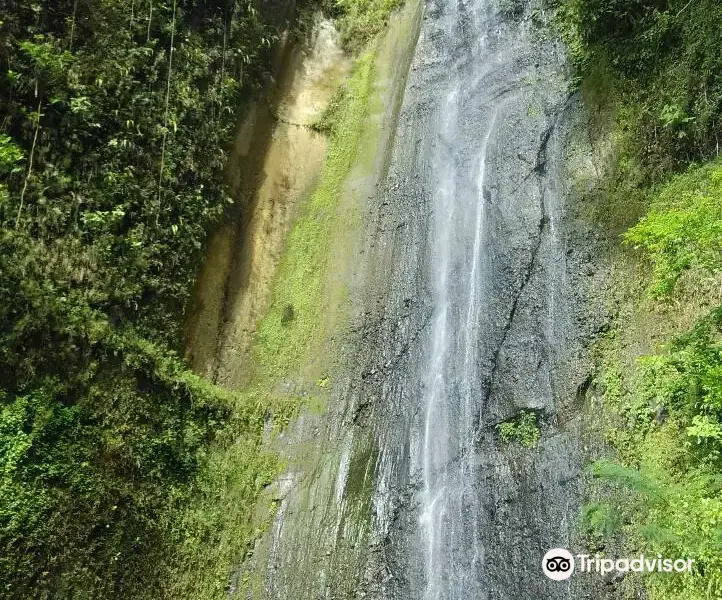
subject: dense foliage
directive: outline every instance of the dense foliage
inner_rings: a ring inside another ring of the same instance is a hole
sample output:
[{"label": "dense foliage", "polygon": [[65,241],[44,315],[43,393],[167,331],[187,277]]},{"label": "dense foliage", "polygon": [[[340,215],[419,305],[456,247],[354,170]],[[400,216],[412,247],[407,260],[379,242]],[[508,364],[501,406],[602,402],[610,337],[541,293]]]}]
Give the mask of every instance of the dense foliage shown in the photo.
[{"label": "dense foliage", "polygon": [[[599,384],[612,425],[608,435],[618,455],[619,462],[600,461],[593,466],[592,473],[622,488],[613,504],[591,504],[585,508],[585,521],[602,546],[614,531],[623,530],[630,550],[696,559],[692,575],[665,577],[650,575],[644,583],[651,599],[687,598],[691,600],[722,596],[722,312],[719,294],[722,270],[722,164],[717,160],[722,104],[722,4],[711,0],[562,0],[558,23],[574,57],[586,96],[599,111],[612,115],[613,163],[599,199],[599,221],[615,228],[640,211],[644,216],[624,234],[625,246],[637,250],[650,268],[647,299],[630,296],[628,312],[637,317],[620,318],[616,329],[601,345],[602,364]],[[677,334],[663,338],[664,345],[639,358],[635,368],[627,366],[633,330],[657,327],[649,311],[667,310]]]},{"label": "dense foliage", "polygon": [[722,190],[722,168],[719,162],[713,162],[672,179],[658,192],[647,213],[625,236],[627,243],[645,250],[654,267],[651,293],[659,298],[673,293],[681,277],[689,272],[715,275],[722,271]]},{"label": "dense foliage", "polygon": [[[697,577],[652,582],[660,598],[674,597],[703,598],[722,594],[722,436],[722,309],[717,295],[716,306],[698,320],[691,330],[672,339],[663,354],[641,357],[636,378],[622,407],[630,429],[617,435],[615,443],[628,463],[641,467],[642,476],[656,483],[642,493],[642,502],[647,509],[637,514],[636,525],[648,548],[697,560]],[[722,267],[722,164],[715,162],[674,178],[657,192],[647,215],[626,236],[627,241],[642,249],[653,266],[650,290],[654,298],[685,300],[685,294],[704,289],[703,282],[712,278],[715,296]]]},{"label": "dense foliage", "polygon": [[[88,598],[141,596],[159,598],[166,545],[183,539],[168,518],[188,497],[206,449],[236,405],[236,400],[190,373],[177,356],[183,312],[207,232],[229,201],[223,187],[224,148],[236,122],[238,109],[261,73],[274,33],[253,1],[151,0],[147,2],[91,0],[41,1],[4,3],[0,15],[0,595],[7,598],[54,597]],[[251,422],[235,416],[241,431]]]},{"label": "dense foliage", "polygon": [[[618,423],[608,435],[623,465],[602,461],[593,465],[594,474],[637,494],[630,499],[623,493],[624,500],[613,509],[603,503],[586,507],[586,520],[594,534],[605,537],[623,525],[633,549],[670,556],[695,558],[696,564],[693,576],[668,578],[652,576],[647,584],[655,599],[688,598],[692,600],[719,596],[722,591],[722,308],[718,306],[699,319],[691,330],[670,340],[662,353],[639,357],[637,371],[624,373],[619,364],[624,355],[623,349],[613,341],[604,374],[605,405]],[[632,230],[629,237],[642,245],[656,268],[650,291],[658,298],[662,286],[669,285],[668,248],[684,248],[673,210],[661,213],[661,204],[656,203],[650,218]],[[700,266],[710,248],[703,247],[698,253],[693,247],[686,256],[691,260],[684,269],[685,285],[694,285],[709,274],[722,272],[718,255],[716,267]],[[722,195],[718,191],[716,207],[706,215],[718,229],[713,244],[718,254],[722,245]],[[686,198],[696,198],[701,207],[690,201],[689,211],[704,210],[706,195],[698,190]],[[711,172],[706,168],[678,179],[705,181]],[[666,292],[665,300],[684,299],[680,284]],[[680,181],[673,181],[665,191],[680,185]],[[712,176],[722,174],[719,165]]]},{"label": "dense foliage", "polygon": [[[9,1],[0,8],[0,596],[10,598],[221,598],[226,596],[231,565],[237,565],[269,517],[256,507],[260,492],[276,475],[277,461],[259,450],[269,411],[282,423],[294,406],[275,402],[272,383],[229,394],[191,373],[178,356],[184,312],[208,230],[231,202],[224,188],[225,149],[246,99],[263,85],[281,28],[294,16],[294,3],[277,0],[34,0],[29,2]],[[313,203],[323,203],[321,241],[329,237],[327,209],[335,203],[362,130],[372,74],[373,55],[360,59],[349,87],[359,95],[339,94],[330,133],[334,150]],[[343,0],[304,4],[308,12],[318,5],[338,20],[347,48],[359,49],[383,27],[397,0]],[[294,230],[278,286],[296,278],[298,240],[305,254],[300,257],[323,268],[325,245],[299,238],[318,215],[312,211]],[[287,357],[303,351],[291,335],[271,340],[283,348],[271,362],[288,369]],[[296,302],[292,329],[311,323],[313,306]],[[304,266],[304,295],[308,300],[308,277]],[[275,303],[265,323],[275,321]]]},{"label": "dense foliage", "polygon": [[711,156],[719,151],[719,136],[722,111],[722,52],[722,4],[715,0],[560,0],[560,26],[582,76],[596,75],[600,87],[616,86],[614,93],[622,95],[620,110],[633,113],[625,124],[633,132],[632,141],[636,155],[651,177],[661,177],[667,169],[683,168],[687,163]]}]

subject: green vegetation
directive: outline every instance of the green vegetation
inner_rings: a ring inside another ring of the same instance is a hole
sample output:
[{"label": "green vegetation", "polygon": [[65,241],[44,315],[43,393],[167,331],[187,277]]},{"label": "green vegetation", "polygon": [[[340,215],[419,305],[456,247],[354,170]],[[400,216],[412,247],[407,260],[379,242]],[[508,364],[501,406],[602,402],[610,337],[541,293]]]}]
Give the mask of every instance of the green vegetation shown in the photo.
[{"label": "green vegetation", "polygon": [[[203,579],[194,565],[202,556],[217,558],[222,512],[194,514],[188,506],[211,506],[213,498],[232,492],[238,509],[246,509],[270,475],[270,461],[255,450],[263,428],[263,413],[253,399],[223,392],[191,373],[177,356],[183,312],[207,233],[229,202],[223,185],[224,146],[237,121],[236,109],[257,84],[274,32],[252,2],[215,3],[70,0],[62,2],[9,2],[0,13],[0,436],[0,587],[4,598],[172,598],[186,578]],[[245,460],[227,485],[217,461],[239,445],[242,439]],[[250,535],[232,547],[237,554]]]},{"label": "green vegetation", "polygon": [[708,158],[718,152],[722,90],[722,56],[718,50],[722,45],[722,5],[714,0],[559,0],[559,26],[581,77],[597,79],[593,84],[616,97],[616,107],[628,132],[634,158],[640,162],[647,182],[664,176],[670,170],[685,168],[688,163]]},{"label": "green vegetation", "polygon": [[336,0],[336,5],[341,12],[340,27],[343,37],[347,46],[354,49],[360,48],[370,39],[384,28],[392,11],[402,4],[402,0]]},{"label": "green vegetation", "polygon": [[[585,507],[584,520],[592,537],[602,544],[621,530],[629,552],[640,551],[696,559],[694,574],[674,577],[645,576],[644,584],[651,600],[716,598],[722,596],[722,338],[722,312],[720,292],[722,260],[722,164],[717,158],[722,104],[721,5],[711,0],[560,0],[557,20],[577,68],[582,91],[600,130],[610,120],[613,149],[606,167],[608,176],[598,193],[594,219],[622,236],[622,259],[631,265],[629,279],[644,271],[646,294],[631,282],[618,282],[628,291],[613,331],[598,345],[600,374],[594,387],[602,392],[610,442],[616,453],[617,462],[600,461],[591,466],[592,474],[613,486],[610,502],[593,503]],[[625,581],[631,595],[640,581]]]},{"label": "green vegetation", "polygon": [[664,186],[651,203],[647,215],[624,236],[627,242],[643,249],[654,267],[652,289],[653,297],[660,298],[672,294],[681,276],[690,271],[703,276],[707,274],[714,276],[722,270],[722,162],[716,161],[672,179]]},{"label": "green vegetation", "polygon": [[[320,0],[316,3],[325,15],[334,20],[340,33],[343,47],[350,53],[356,54],[361,52],[367,48],[375,37],[384,30],[392,13],[403,4],[403,0]],[[301,19],[310,19],[310,12]]]},{"label": "green vegetation", "polygon": [[277,458],[269,454],[261,445],[266,411],[274,410],[274,426],[279,427],[286,423],[288,416],[282,407],[269,408],[268,399],[258,394],[242,394],[236,396],[232,420],[226,425],[213,446],[208,449],[206,461],[193,482],[189,495],[192,501],[186,504],[164,524],[175,543],[164,556],[167,577],[160,597],[210,600],[227,598],[230,569],[238,564],[249,551],[262,531],[266,529],[275,511],[275,503],[269,498],[266,506],[259,502],[263,489],[276,478],[279,468]]},{"label": "green vegetation", "polygon": [[[598,506],[586,514],[595,533],[599,535],[626,521],[629,539],[645,551],[696,558],[696,576],[652,579],[649,584],[654,598],[705,598],[722,594],[722,492],[722,342],[722,308],[715,292],[716,305],[696,320],[690,331],[672,337],[660,353],[639,357],[636,369],[625,374],[614,362],[623,360],[621,346],[611,337],[607,342],[605,376],[605,405],[616,412],[621,427],[612,428],[608,436],[625,466],[602,462],[593,465],[593,473],[638,494],[627,504],[623,515]],[[709,287],[705,282],[713,275],[714,291],[718,293],[722,262],[722,165],[716,162],[675,177],[655,194],[647,216],[625,236],[627,243],[638,246],[653,266],[648,289],[655,302],[685,301],[686,296]],[[603,513],[614,519],[601,518]]]},{"label": "green vegetation", "polygon": [[518,415],[497,425],[496,429],[499,439],[503,443],[518,443],[527,448],[532,448],[536,447],[540,439],[540,432],[537,414],[531,411],[521,411]]},{"label": "green vegetation", "polygon": [[[208,232],[230,203],[222,176],[228,143],[244,103],[262,84],[287,9],[277,5],[275,14],[253,1],[194,2],[183,0],[122,1],[66,0],[59,2],[9,2],[0,9],[0,491],[0,594],[5,598],[224,598],[231,564],[238,564],[272,514],[273,506],[255,508],[260,493],[278,472],[275,458],[262,453],[262,436],[271,414],[276,428],[284,424],[297,404],[274,397],[276,378],[297,369],[319,339],[327,255],[334,224],[334,209],[357,153],[373,76],[373,53],[363,55],[325,126],[332,139],[321,182],[290,235],[270,313],[263,322],[257,348],[260,369],[252,389],[230,393],[192,374],[178,356],[184,311]],[[326,8],[340,21],[348,48],[359,48],[381,29],[397,1],[343,1]]]}]

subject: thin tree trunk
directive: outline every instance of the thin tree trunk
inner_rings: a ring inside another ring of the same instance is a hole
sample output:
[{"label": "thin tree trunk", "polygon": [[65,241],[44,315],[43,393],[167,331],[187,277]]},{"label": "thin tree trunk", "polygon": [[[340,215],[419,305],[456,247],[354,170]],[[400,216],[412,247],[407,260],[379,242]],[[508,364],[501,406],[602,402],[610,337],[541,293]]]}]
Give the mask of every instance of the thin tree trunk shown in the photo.
[{"label": "thin tree trunk", "polygon": [[212,118],[215,119],[216,115],[216,107],[221,105],[222,99],[225,74],[226,51],[227,45],[227,26],[226,11],[224,10],[222,18],[223,35],[222,46],[222,60],[220,80],[219,93],[215,103],[212,104]]},{"label": "thin tree trunk", "polygon": [[161,152],[161,158],[158,181],[158,209],[156,213],[156,221],[157,223],[160,210],[162,185],[165,155],[166,142],[168,130],[168,123],[169,101],[171,82],[172,68],[172,64],[174,49],[174,41],[176,14],[177,0],[174,0],[173,5],[172,21],[170,45],[168,68],[167,86],[165,102],[164,119],[164,127]]},{"label": "thin tree trunk", "polygon": [[693,0],[689,0],[685,6],[676,14],[675,19],[677,19],[686,8],[691,4]]},{"label": "thin tree trunk", "polygon": [[222,87],[225,76],[226,46],[227,48],[227,23],[225,11],[224,10],[223,21],[223,33],[222,56],[221,81],[221,85]]},{"label": "thin tree trunk", "polygon": [[17,230],[19,226],[22,211],[24,204],[24,199],[28,184],[29,179],[32,173],[34,158],[34,153],[36,146],[38,136],[41,113],[42,105],[42,100],[40,100],[38,104],[36,123],[35,131],[29,159],[28,169],[20,197],[20,203],[16,219],[15,228]]},{"label": "thin tree trunk", "polygon": [[717,134],[717,125],[715,125],[711,128],[714,129],[714,141],[716,142],[717,146],[717,158],[719,158],[719,137]]},{"label": "thin tree trunk", "polygon": [[74,34],[76,21],[76,17],[78,0],[75,0],[73,6],[73,11],[71,21],[71,26],[69,46],[69,51],[72,52],[74,39]]},{"label": "thin tree trunk", "polygon": [[153,9],[153,0],[149,0],[149,15],[148,19],[147,38],[147,42],[150,42],[151,28]]}]

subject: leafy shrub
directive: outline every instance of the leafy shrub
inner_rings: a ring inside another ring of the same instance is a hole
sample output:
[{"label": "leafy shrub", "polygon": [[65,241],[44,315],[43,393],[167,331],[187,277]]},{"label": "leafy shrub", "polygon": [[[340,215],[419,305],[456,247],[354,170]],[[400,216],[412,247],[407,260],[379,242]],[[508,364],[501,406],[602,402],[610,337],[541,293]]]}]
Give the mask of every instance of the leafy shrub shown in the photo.
[{"label": "leafy shrub", "polygon": [[[718,50],[722,42],[722,4],[708,0],[558,0],[557,21],[588,96],[614,116],[615,163],[602,199],[603,211],[613,213],[602,221],[613,224],[628,217],[629,207],[639,204],[647,214],[623,236],[627,245],[636,247],[653,267],[649,290],[655,299],[682,307],[689,294],[698,294],[719,276],[722,266],[722,169],[718,160],[698,168],[688,166],[717,157],[722,90],[722,57]],[[607,358],[605,368],[605,408],[614,414],[618,425],[609,434],[623,464],[600,462],[593,466],[593,474],[618,488],[613,504],[590,504],[583,513],[590,533],[603,538],[622,527],[632,549],[696,559],[696,568],[693,574],[671,578],[650,574],[645,581],[651,599],[688,598],[692,600],[722,596],[722,535],[720,478],[722,443],[722,309],[714,308],[686,333],[668,341],[661,353],[642,357],[631,374]],[[720,303],[708,292],[709,305]]]},{"label": "leafy shrub", "polygon": [[366,42],[383,29],[392,11],[402,4],[404,0],[334,0],[335,8],[334,12],[339,15],[339,23],[345,45],[352,50],[359,50]]},{"label": "leafy shrub", "polygon": [[716,162],[692,170],[687,174],[676,177],[662,188],[653,202],[647,215],[625,235],[625,241],[645,250],[645,254],[654,266],[654,278],[651,290],[656,297],[670,294],[682,274],[690,269],[703,270],[714,275],[722,271],[722,163]]},{"label": "leafy shrub", "polygon": [[531,411],[523,411],[513,418],[498,424],[496,428],[499,438],[502,443],[518,443],[527,448],[533,448],[539,443],[540,437],[540,432],[537,415]]},{"label": "leafy shrub", "polygon": [[[645,552],[692,558],[697,562],[694,574],[669,579],[652,574],[646,578],[651,598],[664,600],[681,597],[701,600],[722,594],[722,520],[722,480],[719,475],[722,464],[722,307],[715,307],[699,320],[689,331],[670,340],[661,354],[640,357],[636,373],[623,385],[608,386],[605,395],[606,406],[622,415],[626,428],[614,432],[612,439],[627,466],[606,462],[595,463],[592,473],[635,495],[632,502],[618,502],[616,511],[606,504],[589,505],[583,512],[588,529],[596,536],[608,536],[613,529],[626,526],[629,542]],[[635,244],[654,266],[650,288],[654,297],[681,300],[688,291],[697,289],[701,281],[722,272],[722,195],[720,163],[715,162],[675,177],[656,192],[648,214],[624,236],[628,244]],[[686,287],[677,284],[684,273],[689,274]],[[618,379],[619,372],[612,364],[609,371]]]},{"label": "leafy shrub", "polygon": [[719,150],[718,134],[722,106],[719,101],[722,91],[722,57],[717,49],[722,45],[722,4],[713,0],[558,0],[558,23],[581,77],[587,77],[602,65],[614,72],[625,105],[635,105],[634,119],[624,124],[633,135],[638,157],[656,178],[667,170],[684,168],[689,161],[713,157]]},{"label": "leafy shrub", "polygon": [[[641,469],[633,469],[605,461],[599,461],[592,466],[592,473],[617,487],[625,501],[616,501],[614,506],[607,503],[588,504],[583,511],[583,523],[589,532],[604,538],[621,528],[626,529],[629,540],[635,545],[635,550],[653,555],[660,553],[667,557],[694,558],[695,564],[692,573],[673,578],[657,573],[645,574],[646,583],[650,597],[659,600],[686,598],[693,600],[704,600],[722,594],[722,533],[719,526],[722,513],[722,501],[719,477],[696,469],[687,472],[681,480],[678,473],[660,470],[658,461],[646,459]],[[650,440],[659,443],[663,436],[655,435]]]}]

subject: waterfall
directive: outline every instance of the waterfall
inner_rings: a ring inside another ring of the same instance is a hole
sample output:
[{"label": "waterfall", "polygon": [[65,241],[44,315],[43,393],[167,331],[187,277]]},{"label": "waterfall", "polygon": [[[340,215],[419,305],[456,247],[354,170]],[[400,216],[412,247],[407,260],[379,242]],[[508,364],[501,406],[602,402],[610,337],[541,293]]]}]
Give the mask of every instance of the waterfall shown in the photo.
[{"label": "waterfall", "polygon": [[[416,526],[411,518],[410,552],[421,556],[409,573],[414,593],[426,600],[450,600],[521,597],[501,588],[500,568],[516,560],[530,580],[537,574],[529,558],[523,559],[525,530],[538,520],[559,520],[561,537],[568,537],[567,515],[559,516],[555,507],[543,507],[525,524],[522,520],[543,497],[511,498],[545,458],[524,455],[530,473],[514,474],[507,452],[495,437],[494,424],[526,408],[553,415],[558,400],[555,385],[558,349],[552,336],[554,321],[563,316],[553,300],[560,294],[556,280],[564,280],[564,264],[555,230],[560,209],[555,183],[558,179],[559,152],[546,155],[564,97],[556,52],[544,56],[529,21],[502,13],[499,4],[478,0],[433,0],[429,4],[417,51],[420,67],[412,75],[428,87],[412,86],[418,103],[431,106],[421,127],[428,141],[417,151],[425,168],[422,189],[431,216],[426,239],[426,275],[433,313],[423,341],[425,348],[412,376],[419,380],[419,430],[409,435],[419,439],[417,458],[412,457],[410,478],[420,477]],[[529,539],[535,548],[546,535],[537,524],[536,539]],[[508,513],[508,523],[498,511],[499,495],[506,496],[500,506]],[[519,5],[528,14],[532,7]]]},{"label": "waterfall", "polygon": [[[460,232],[467,232],[457,221],[464,216],[457,203],[456,182],[457,173],[452,160],[441,158],[438,164],[438,185],[434,195],[434,236],[431,241],[437,251],[432,262],[434,287],[435,313],[431,331],[432,349],[426,385],[423,443],[423,470],[424,492],[421,508],[420,523],[423,529],[427,548],[426,570],[427,578],[426,599],[433,600],[445,597],[443,587],[449,585],[453,556],[444,554],[446,537],[463,535],[449,519],[449,515],[462,513],[465,496],[454,483],[462,480],[464,470],[469,468],[462,455],[468,455],[468,447],[478,419],[478,407],[474,401],[472,383],[475,368],[480,286],[479,278],[483,276],[482,240],[484,220],[484,186],[487,151],[497,115],[496,110],[490,118],[487,131],[479,147],[478,168],[473,224],[473,244],[468,271],[450,273],[452,264],[460,258],[453,253],[466,246],[465,240],[456,238]],[[449,93],[446,112],[440,134],[448,136],[458,117],[458,87]],[[450,277],[468,277],[466,298],[467,308],[464,314],[455,303],[463,301],[462,297],[452,298]],[[481,551],[473,537],[474,545],[470,567],[479,561]],[[469,526],[478,527],[477,504],[471,504],[473,517]],[[459,405],[454,405],[453,389],[461,390]],[[454,333],[462,336],[460,343],[454,344]]]}]

